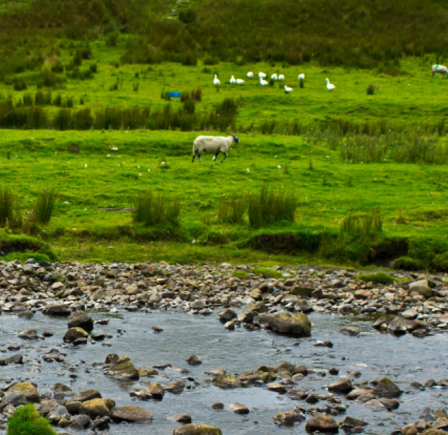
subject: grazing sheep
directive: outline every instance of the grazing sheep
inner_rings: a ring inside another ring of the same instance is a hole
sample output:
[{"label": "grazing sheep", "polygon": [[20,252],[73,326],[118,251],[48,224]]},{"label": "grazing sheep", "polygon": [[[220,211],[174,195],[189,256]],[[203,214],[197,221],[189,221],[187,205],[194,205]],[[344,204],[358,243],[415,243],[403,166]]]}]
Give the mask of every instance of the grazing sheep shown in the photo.
[{"label": "grazing sheep", "polygon": [[236,81],[233,75],[232,75],[230,80],[230,84],[235,84],[236,82]]},{"label": "grazing sheep", "polygon": [[285,78],[286,77],[282,74],[281,73],[278,77],[278,80],[284,80]]},{"label": "grazing sheep", "polygon": [[239,140],[237,136],[232,134],[231,136],[227,137],[203,136],[199,136],[194,140],[193,149],[193,155],[192,162],[194,162],[196,155],[198,155],[199,161],[202,162],[201,155],[203,153],[211,153],[215,154],[213,160],[216,161],[218,156],[220,152],[224,154],[224,158],[221,163],[225,161],[227,157],[227,152],[233,143],[239,143]]},{"label": "grazing sheep", "polygon": [[247,75],[248,78],[253,78],[253,72],[248,72]]},{"label": "grazing sheep", "polygon": [[440,73],[441,75],[446,74],[444,75],[448,76],[448,68],[442,65],[438,65],[438,64],[432,66],[432,77],[434,77],[435,73]]},{"label": "grazing sheep", "polygon": [[292,92],[293,90],[293,89],[287,86],[284,86],[285,93],[287,94]]},{"label": "grazing sheep", "polygon": [[244,84],[245,81],[241,79],[236,79],[237,84],[240,85]]},{"label": "grazing sheep", "polygon": [[260,85],[263,86],[267,86],[269,83],[265,80],[262,78],[260,78]]}]

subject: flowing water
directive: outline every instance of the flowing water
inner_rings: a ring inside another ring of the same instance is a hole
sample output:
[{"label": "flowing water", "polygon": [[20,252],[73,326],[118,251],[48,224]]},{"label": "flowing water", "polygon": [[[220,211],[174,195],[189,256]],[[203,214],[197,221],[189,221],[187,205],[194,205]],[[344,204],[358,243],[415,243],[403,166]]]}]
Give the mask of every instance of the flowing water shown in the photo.
[{"label": "flowing water", "polygon": [[[50,391],[53,384],[59,381],[68,385],[76,392],[94,388],[115,401],[117,406],[138,405],[151,412],[154,418],[151,424],[112,424],[109,434],[158,435],[171,435],[178,424],[168,418],[180,412],[190,414],[194,422],[217,426],[227,435],[283,433],[305,434],[304,422],[291,428],[277,428],[271,418],[281,412],[288,412],[298,405],[307,408],[311,406],[302,401],[293,401],[282,395],[257,386],[228,390],[223,390],[210,384],[204,384],[178,394],[166,393],[162,401],[133,401],[128,393],[137,387],[144,388],[141,382],[120,382],[105,376],[101,367],[92,366],[92,362],[103,362],[109,353],[128,354],[136,367],[143,368],[169,363],[175,368],[186,368],[192,372],[187,375],[168,369],[158,371],[166,376],[151,377],[151,382],[166,383],[189,375],[200,382],[208,376],[204,372],[219,366],[225,367],[228,374],[257,369],[261,365],[273,366],[285,361],[317,370],[339,369],[339,376],[311,374],[295,385],[310,392],[325,393],[325,386],[356,370],[363,374],[359,379],[370,381],[387,375],[404,391],[399,408],[392,412],[373,412],[366,406],[351,402],[345,415],[364,419],[368,424],[364,434],[384,434],[417,420],[424,408],[445,408],[448,398],[448,389],[437,388],[421,391],[410,388],[411,381],[423,383],[430,379],[440,380],[447,377],[448,335],[441,334],[420,339],[409,335],[398,337],[379,333],[371,327],[372,322],[359,319],[352,315],[311,314],[309,317],[314,324],[311,337],[299,339],[274,335],[265,331],[249,331],[243,328],[231,332],[224,329],[215,316],[205,317],[176,312],[156,311],[150,313],[121,311],[116,315],[98,312],[89,313],[95,320],[106,317],[111,319],[108,325],[95,325],[95,332],[111,333],[114,337],[108,340],[111,348],[100,343],[74,347],[60,343],[67,328],[66,318],[51,318],[38,313],[29,321],[13,315],[0,315],[0,326],[3,340],[0,349],[5,357],[18,353],[6,350],[10,343],[21,343],[25,364],[0,367],[1,387],[15,379],[27,379],[37,383],[39,393]],[[28,342],[17,338],[18,331],[35,328],[40,334],[49,330],[54,332],[54,336],[41,341]],[[217,411],[210,407],[215,402],[222,402],[227,405],[233,402],[243,403],[251,410],[245,417],[225,410]],[[64,363],[35,362],[52,348],[66,354]],[[362,331],[358,337],[352,337],[341,334],[338,329],[348,325],[355,325]],[[204,364],[190,367],[185,360],[192,354],[200,356]],[[316,340],[329,340],[334,344],[333,348],[313,346]],[[165,330],[157,335],[150,328],[155,324]],[[325,408],[325,400],[313,405]],[[344,413],[335,418],[342,422]]]}]

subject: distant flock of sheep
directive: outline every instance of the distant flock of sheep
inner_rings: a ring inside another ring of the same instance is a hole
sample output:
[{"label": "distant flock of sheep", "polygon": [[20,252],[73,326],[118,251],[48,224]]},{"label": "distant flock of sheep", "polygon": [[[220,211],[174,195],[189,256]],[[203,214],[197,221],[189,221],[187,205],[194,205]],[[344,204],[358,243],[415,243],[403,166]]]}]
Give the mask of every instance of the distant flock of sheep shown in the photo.
[{"label": "distant flock of sheep", "polygon": [[[225,161],[228,155],[227,152],[233,143],[239,143],[239,138],[233,134],[227,137],[215,136],[200,136],[195,139],[193,145],[193,155],[192,162],[194,162],[196,156],[198,156],[200,162],[202,162],[201,155],[204,153],[209,153],[214,154],[214,159],[215,163],[220,152],[223,154],[224,158],[221,162]],[[432,66],[432,78],[437,73],[448,77],[448,68],[442,65],[437,64]],[[258,74],[261,86],[267,86],[269,83],[265,80],[266,74],[260,71]],[[232,75],[230,80],[230,84],[234,84],[243,85],[245,81],[241,79],[237,79]],[[270,80],[276,80],[283,81],[285,78],[283,74],[273,74]],[[330,83],[329,79],[327,77],[327,88],[330,92],[335,89],[334,85]],[[219,86],[220,82],[216,74],[215,74],[213,82],[215,86]],[[289,93],[293,91],[293,89],[285,85],[284,87],[285,93]],[[302,73],[298,77],[299,80],[304,80],[306,75]],[[251,79],[254,77],[253,72],[248,72],[247,77]]]},{"label": "distant flock of sheep", "polygon": [[[267,75],[263,72],[258,72],[259,81],[260,85],[264,87],[269,85],[269,83],[266,79]],[[238,78],[237,79],[232,75],[230,79],[230,84],[236,84],[242,86],[245,82],[245,80]],[[285,76],[282,74],[278,75],[275,73],[271,75],[271,80],[276,81],[278,80],[281,81],[285,80]],[[335,86],[329,82],[329,79],[327,77],[327,88],[330,92],[335,89]],[[215,86],[219,86],[221,83],[217,75],[215,73],[213,83]],[[284,88],[285,93],[288,94],[292,92],[294,89],[285,85]],[[254,76],[253,72],[249,71],[246,76],[251,80]],[[299,80],[302,81],[305,79],[305,74],[301,73],[298,77]]]}]

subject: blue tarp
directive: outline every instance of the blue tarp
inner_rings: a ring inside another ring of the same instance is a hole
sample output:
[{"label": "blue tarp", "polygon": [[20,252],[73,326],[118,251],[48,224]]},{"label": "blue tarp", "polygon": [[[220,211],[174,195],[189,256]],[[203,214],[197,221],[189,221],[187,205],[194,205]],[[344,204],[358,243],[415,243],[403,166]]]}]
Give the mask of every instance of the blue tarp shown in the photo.
[{"label": "blue tarp", "polygon": [[170,97],[175,98],[180,98],[181,94],[180,92],[175,92],[169,91],[168,94]]}]

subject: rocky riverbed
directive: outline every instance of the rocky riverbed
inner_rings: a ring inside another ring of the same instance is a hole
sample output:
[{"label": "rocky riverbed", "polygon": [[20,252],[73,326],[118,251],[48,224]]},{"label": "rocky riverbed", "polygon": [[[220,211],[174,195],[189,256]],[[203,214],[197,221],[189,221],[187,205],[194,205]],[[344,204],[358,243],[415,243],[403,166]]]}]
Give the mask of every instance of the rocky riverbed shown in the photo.
[{"label": "rocky riverbed", "polygon": [[79,430],[118,434],[151,432],[157,434],[270,433],[277,426],[288,427],[293,433],[346,431],[379,434],[403,431],[407,434],[448,429],[448,417],[445,413],[447,379],[445,347],[448,316],[447,289],[442,278],[415,274],[398,276],[409,280],[391,285],[382,285],[358,281],[353,271],[295,269],[278,270],[275,278],[248,275],[238,278],[244,267],[220,266],[174,266],[155,264],[38,264],[30,261],[24,265],[18,262],[0,263],[0,293],[2,341],[0,365],[3,396],[0,407],[4,423],[17,406],[28,401],[36,401],[39,410],[61,431],[71,432]]}]

